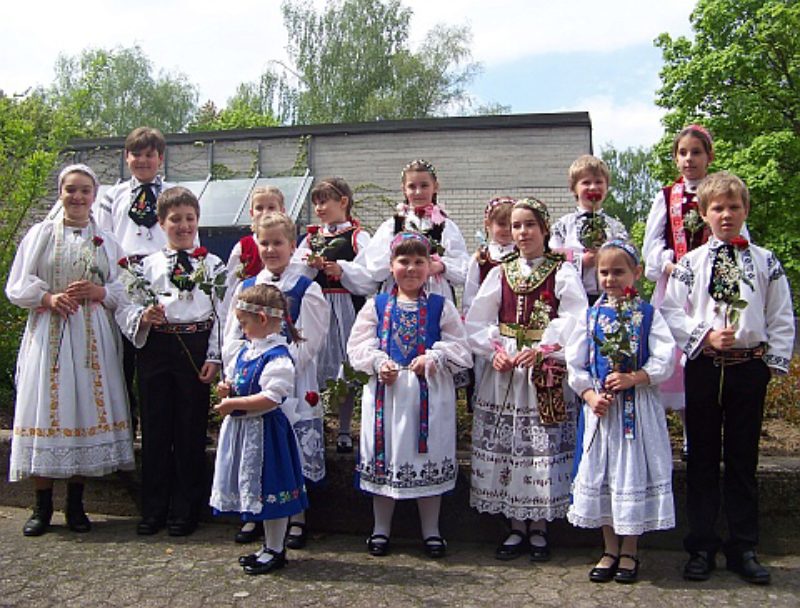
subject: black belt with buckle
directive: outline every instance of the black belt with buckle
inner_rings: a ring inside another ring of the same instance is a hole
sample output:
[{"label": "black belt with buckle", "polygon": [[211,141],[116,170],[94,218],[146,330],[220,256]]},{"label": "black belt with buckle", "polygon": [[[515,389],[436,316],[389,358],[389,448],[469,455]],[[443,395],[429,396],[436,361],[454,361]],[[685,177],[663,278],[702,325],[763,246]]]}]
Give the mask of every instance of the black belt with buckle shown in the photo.
[{"label": "black belt with buckle", "polygon": [[704,347],[702,351],[702,355],[712,358],[714,365],[718,366],[723,365],[727,366],[739,364],[749,361],[763,358],[766,351],[766,347],[762,344],[757,347],[742,349],[718,350],[712,347]]},{"label": "black belt with buckle", "polygon": [[153,330],[160,333],[181,334],[191,334],[209,331],[213,325],[213,320],[209,319],[204,321],[191,323],[181,323],[156,325],[152,326]]}]

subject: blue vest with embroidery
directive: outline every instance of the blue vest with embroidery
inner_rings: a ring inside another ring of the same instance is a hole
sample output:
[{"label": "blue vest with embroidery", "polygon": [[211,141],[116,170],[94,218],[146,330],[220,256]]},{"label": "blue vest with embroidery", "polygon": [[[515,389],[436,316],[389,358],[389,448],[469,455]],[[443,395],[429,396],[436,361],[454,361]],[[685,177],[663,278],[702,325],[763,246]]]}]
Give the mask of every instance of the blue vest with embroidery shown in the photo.
[{"label": "blue vest with embroidery", "polygon": [[[407,366],[417,355],[417,325],[419,317],[419,309],[404,310],[399,306],[395,306],[390,320],[389,355],[392,360],[403,366]],[[440,321],[445,301],[445,297],[435,294],[429,294],[427,298],[427,316],[425,342],[426,349],[430,348],[433,344],[441,339]],[[375,303],[377,319],[377,334],[380,340],[384,313],[390,294],[382,293],[375,296]]]}]

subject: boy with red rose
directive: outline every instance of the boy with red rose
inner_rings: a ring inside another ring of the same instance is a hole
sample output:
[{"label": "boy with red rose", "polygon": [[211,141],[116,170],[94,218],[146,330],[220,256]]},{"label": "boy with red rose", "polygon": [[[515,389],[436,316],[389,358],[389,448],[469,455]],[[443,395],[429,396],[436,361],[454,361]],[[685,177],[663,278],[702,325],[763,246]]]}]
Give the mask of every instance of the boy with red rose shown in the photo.
[{"label": "boy with red rose", "polygon": [[596,301],[601,293],[597,277],[595,258],[599,247],[605,242],[613,239],[628,240],[628,234],[623,224],[617,219],[605,213],[602,206],[610,186],[610,172],[605,162],[591,155],[582,155],[573,162],[569,170],[569,187],[578,203],[577,210],[564,216],[553,224],[549,244],[549,248],[566,254],[569,260],[574,262],[580,275],[590,306]]},{"label": "boy with red rose", "polygon": [[[162,192],[157,201],[158,222],[168,241],[165,248],[144,258],[140,274],[149,284],[148,295],[158,297],[157,305],[142,300],[128,311],[124,331],[141,353],[136,362],[142,400],[142,519],[136,530],[141,535],[153,535],[166,524],[171,537],[192,534],[197,524],[199,508],[207,502],[204,496],[205,442],[210,391],[209,385],[216,377],[220,367],[220,331],[214,327],[219,320],[220,302],[213,292],[209,295],[201,287],[218,283],[217,276],[224,272],[224,263],[203,247],[195,247],[199,215],[199,203],[192,192],[182,187],[174,187]],[[132,299],[137,300],[136,290],[132,289]]]},{"label": "boy with red rose", "polygon": [[[697,190],[700,212],[713,233],[708,242],[685,255],[672,270],[661,309],[679,346],[685,351],[686,426],[689,446],[687,466],[687,507],[690,531],[683,543],[690,556],[683,571],[685,580],[706,581],[716,565],[715,553],[723,547],[728,567],[748,582],[768,585],[771,573],[759,563],[754,550],[758,542],[758,503],[756,473],[764,400],[771,373],[787,373],[794,340],[794,321],[789,286],[783,268],[772,252],[748,242],[740,233],[749,212],[749,191],[739,178],[725,171],[706,177]],[[714,530],[721,500],[719,481],[721,451],[725,467],[723,490],[729,538],[724,546]]]}]

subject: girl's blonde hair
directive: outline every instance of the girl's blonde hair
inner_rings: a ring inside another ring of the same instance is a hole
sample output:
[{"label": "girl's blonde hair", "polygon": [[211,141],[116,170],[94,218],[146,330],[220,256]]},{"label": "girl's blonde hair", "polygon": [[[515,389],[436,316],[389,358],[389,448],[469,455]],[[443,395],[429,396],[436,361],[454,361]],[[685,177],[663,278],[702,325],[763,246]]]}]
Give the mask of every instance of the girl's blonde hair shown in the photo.
[{"label": "girl's blonde hair", "polygon": [[[282,312],[282,320],[286,325],[286,329],[293,341],[298,342],[303,340],[302,336],[295,327],[290,318],[288,312],[288,303],[286,297],[276,286],[261,284],[243,289],[238,295],[238,300],[251,304],[267,308],[273,308]],[[243,311],[247,314],[257,314],[247,311]]]}]

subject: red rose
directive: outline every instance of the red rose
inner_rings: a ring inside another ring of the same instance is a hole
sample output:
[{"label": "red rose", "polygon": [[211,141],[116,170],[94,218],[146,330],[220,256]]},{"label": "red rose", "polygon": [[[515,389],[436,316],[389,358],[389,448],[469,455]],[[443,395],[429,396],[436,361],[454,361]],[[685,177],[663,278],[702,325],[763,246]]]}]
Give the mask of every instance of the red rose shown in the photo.
[{"label": "red rose", "polygon": [[319,394],[314,391],[308,391],[305,395],[305,399],[312,407],[316,406],[319,401]]},{"label": "red rose", "polygon": [[637,296],[638,296],[638,292],[636,288],[634,287],[626,287],[624,290],[624,296],[627,298],[631,299]]},{"label": "red rose", "polygon": [[124,269],[128,268],[129,264],[129,260],[127,257],[123,257],[118,261],[118,265],[119,267]]},{"label": "red rose", "polygon": [[102,237],[98,236],[94,236],[92,240],[93,245],[96,247],[100,247],[103,243],[104,241]]},{"label": "red rose", "polygon": [[740,250],[744,249],[748,247],[749,243],[747,239],[740,235],[735,237],[736,238],[731,239],[730,244]]},{"label": "red rose", "polygon": [[414,212],[418,217],[423,218],[425,217],[427,213],[427,209],[423,206],[424,207],[416,207],[414,208]]},{"label": "red rose", "polygon": [[602,198],[602,193],[593,191],[589,192],[588,192],[586,196],[589,201],[595,203],[593,202],[598,202],[603,199]]},{"label": "red rose", "polygon": [[208,254],[208,249],[205,247],[201,246],[196,248],[195,248],[191,255],[195,258],[198,259],[206,257]]},{"label": "red rose", "polygon": [[320,228],[318,225],[308,225],[306,228],[308,236],[309,235],[316,235]]},{"label": "red rose", "polygon": [[545,302],[549,304],[550,304],[555,300],[554,295],[551,291],[547,290],[544,290],[541,294],[540,299]]},{"label": "red rose", "polygon": [[181,267],[176,266],[173,273],[175,276],[179,276],[183,274],[183,271]]}]

